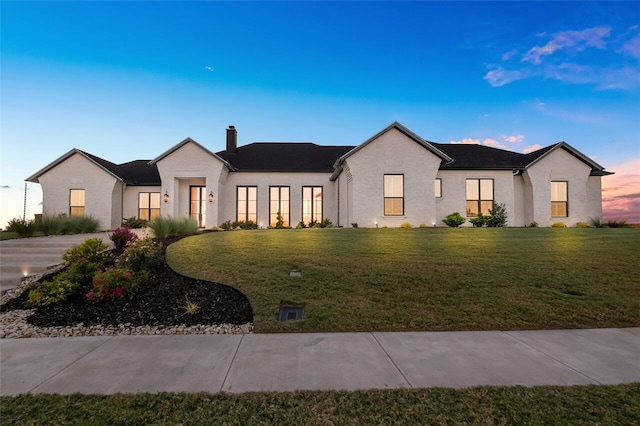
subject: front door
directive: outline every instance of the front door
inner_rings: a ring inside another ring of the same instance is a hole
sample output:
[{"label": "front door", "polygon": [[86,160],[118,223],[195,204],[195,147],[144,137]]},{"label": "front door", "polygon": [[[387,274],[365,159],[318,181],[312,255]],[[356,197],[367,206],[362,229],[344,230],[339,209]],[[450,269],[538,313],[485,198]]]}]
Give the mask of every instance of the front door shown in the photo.
[{"label": "front door", "polygon": [[206,220],[206,187],[202,186],[190,186],[190,217],[194,219],[197,223],[199,227],[204,227]]}]

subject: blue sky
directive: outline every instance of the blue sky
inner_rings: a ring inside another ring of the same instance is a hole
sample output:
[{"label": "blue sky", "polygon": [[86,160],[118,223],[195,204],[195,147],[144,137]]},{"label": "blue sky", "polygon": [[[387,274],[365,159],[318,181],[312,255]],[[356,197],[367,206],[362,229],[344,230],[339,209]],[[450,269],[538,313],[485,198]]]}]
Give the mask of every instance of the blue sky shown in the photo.
[{"label": "blue sky", "polygon": [[[309,141],[325,145],[358,144],[396,120],[430,141],[478,143],[523,152],[564,140],[617,174],[604,179],[606,215],[640,223],[640,2],[232,2],[1,2],[1,196],[0,227],[11,217],[23,216],[24,179],[74,147],[117,163],[138,159],[152,159],[189,135],[213,151],[224,150],[225,128],[232,123],[238,128],[240,145],[258,141]],[[28,184],[27,216],[40,211],[41,192],[38,184]]]}]

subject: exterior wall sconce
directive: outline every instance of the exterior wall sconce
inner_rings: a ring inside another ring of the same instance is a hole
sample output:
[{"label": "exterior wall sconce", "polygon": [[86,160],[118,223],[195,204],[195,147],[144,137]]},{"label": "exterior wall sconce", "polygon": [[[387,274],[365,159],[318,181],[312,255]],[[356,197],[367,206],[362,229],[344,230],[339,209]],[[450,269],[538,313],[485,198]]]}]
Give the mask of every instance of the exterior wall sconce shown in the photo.
[{"label": "exterior wall sconce", "polygon": [[213,193],[212,192],[211,190],[208,198],[208,199],[211,204],[214,200],[214,198],[215,198]]},{"label": "exterior wall sconce", "polygon": [[169,196],[168,192],[166,190],[163,197],[165,203],[169,202],[170,197]]}]

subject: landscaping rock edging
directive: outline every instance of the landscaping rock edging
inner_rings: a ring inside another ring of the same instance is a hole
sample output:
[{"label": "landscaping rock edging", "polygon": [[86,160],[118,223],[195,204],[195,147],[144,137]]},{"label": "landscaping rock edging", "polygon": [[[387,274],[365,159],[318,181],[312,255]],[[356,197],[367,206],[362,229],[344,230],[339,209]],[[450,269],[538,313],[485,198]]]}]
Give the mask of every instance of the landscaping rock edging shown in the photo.
[{"label": "landscaping rock edging", "polygon": [[[28,323],[26,319],[32,312],[32,310],[13,310],[0,314],[0,338],[74,337],[85,336],[145,335],[184,335],[207,334],[211,335],[222,334],[250,334],[255,331],[252,322],[240,325],[231,324],[193,325],[187,326],[183,324],[174,326],[135,326],[129,323],[105,326],[101,325],[85,326],[81,323],[73,326],[39,327]],[[18,296],[26,289],[28,285],[40,279],[43,275],[52,273],[64,266],[60,265],[43,273],[30,276],[22,280],[20,284],[14,288],[6,291],[0,298],[0,304],[4,304],[9,300]]]}]

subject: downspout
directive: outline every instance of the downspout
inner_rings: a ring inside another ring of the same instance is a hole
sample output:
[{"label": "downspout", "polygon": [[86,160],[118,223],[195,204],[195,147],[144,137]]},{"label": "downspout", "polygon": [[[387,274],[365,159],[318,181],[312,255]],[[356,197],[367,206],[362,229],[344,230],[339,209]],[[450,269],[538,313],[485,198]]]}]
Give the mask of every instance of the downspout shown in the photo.
[{"label": "downspout", "polygon": [[337,205],[337,226],[340,227],[340,175],[338,175],[337,183],[338,187],[337,196],[338,196]]},{"label": "downspout", "polygon": [[121,196],[120,215],[120,225],[121,223],[121,226],[124,221],[124,192],[126,185],[126,183],[122,182],[121,185]]}]

